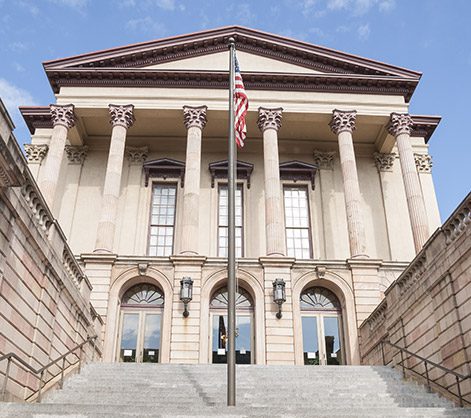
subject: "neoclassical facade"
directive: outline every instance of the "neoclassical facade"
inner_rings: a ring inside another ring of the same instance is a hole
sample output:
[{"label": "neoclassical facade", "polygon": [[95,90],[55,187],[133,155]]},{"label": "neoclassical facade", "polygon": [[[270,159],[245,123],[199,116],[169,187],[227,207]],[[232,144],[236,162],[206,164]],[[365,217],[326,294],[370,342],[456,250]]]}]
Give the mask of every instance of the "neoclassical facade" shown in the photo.
[{"label": "neoclassical facade", "polygon": [[[45,62],[45,69],[57,101],[49,106],[20,108],[32,134],[31,144],[25,146],[30,169],[93,288],[90,299],[103,320],[104,361],[199,363],[225,363],[226,353],[228,62],[227,38],[234,37],[250,105],[247,117],[248,134],[245,146],[238,154],[236,203],[237,289],[237,362],[259,364],[359,364],[358,327],[380,303],[389,284],[397,278],[440,223],[427,144],[441,118],[409,114],[409,104],[421,73],[246,28],[228,27]],[[273,301],[273,283],[277,278],[285,282],[286,301],[280,307]],[[192,301],[181,301],[181,279],[192,278]]]}]

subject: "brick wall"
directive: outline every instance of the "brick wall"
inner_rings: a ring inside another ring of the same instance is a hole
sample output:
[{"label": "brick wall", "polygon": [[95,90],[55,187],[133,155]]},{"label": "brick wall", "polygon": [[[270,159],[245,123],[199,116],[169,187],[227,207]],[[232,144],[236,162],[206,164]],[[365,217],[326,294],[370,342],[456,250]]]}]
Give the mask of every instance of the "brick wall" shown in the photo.
[{"label": "brick wall", "polygon": [[[360,341],[363,364],[383,364],[383,353],[378,341],[385,339],[410,351],[463,375],[470,375],[471,369],[471,192],[440,229],[434,233],[422,250],[401,275],[387,290],[383,301],[360,327]],[[449,387],[452,393],[457,393],[454,376],[445,374],[437,368],[429,370],[431,378],[436,380],[442,386]],[[401,359],[395,348],[384,345],[384,359],[395,364]],[[407,367],[411,367],[420,373],[426,372],[422,361],[412,358],[406,358]],[[471,403],[471,379],[468,379],[461,388],[463,394]],[[444,393],[442,389],[434,387]]]}]

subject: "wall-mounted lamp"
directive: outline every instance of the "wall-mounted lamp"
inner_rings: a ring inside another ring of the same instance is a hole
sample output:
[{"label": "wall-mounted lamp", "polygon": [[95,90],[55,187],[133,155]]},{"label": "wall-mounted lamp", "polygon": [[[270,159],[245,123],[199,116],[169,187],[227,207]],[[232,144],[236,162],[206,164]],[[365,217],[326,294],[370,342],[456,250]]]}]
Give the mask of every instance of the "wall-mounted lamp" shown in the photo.
[{"label": "wall-mounted lamp", "polygon": [[286,301],[285,282],[283,279],[278,278],[274,280],[273,285],[273,298],[274,302],[278,305],[279,309],[276,315],[277,318],[280,319],[282,318],[282,314],[281,310],[282,304]]},{"label": "wall-mounted lamp", "polygon": [[180,298],[184,305],[184,310],[183,315],[185,318],[189,316],[188,305],[188,303],[192,300],[193,280],[189,277],[183,277],[181,281]]}]

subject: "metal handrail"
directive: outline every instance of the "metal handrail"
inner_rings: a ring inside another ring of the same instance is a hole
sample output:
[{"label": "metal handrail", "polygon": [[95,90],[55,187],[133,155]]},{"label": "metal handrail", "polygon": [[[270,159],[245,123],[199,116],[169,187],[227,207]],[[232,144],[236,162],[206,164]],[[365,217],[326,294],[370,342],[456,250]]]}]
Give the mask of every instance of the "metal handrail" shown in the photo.
[{"label": "metal handrail", "polygon": [[[460,384],[464,381],[471,378],[471,374],[465,375],[459,373],[445,367],[417,354],[412,352],[389,341],[383,339],[372,348],[374,348],[381,344],[381,349],[383,365],[387,365],[385,357],[384,344],[387,344],[400,351],[401,359],[400,364],[402,368],[402,372],[404,379],[406,376],[406,369],[426,379],[427,385],[427,389],[431,392],[431,383],[432,383],[445,390],[453,396],[458,396],[460,408],[464,406],[464,402],[471,405],[471,402],[464,400],[461,392],[461,388]],[[429,372],[429,365],[439,369],[448,374],[455,376],[456,382],[446,387],[434,380],[430,379]],[[413,369],[417,364],[412,367],[409,367],[405,365],[404,353],[410,357],[414,357],[423,362],[425,370],[425,376]],[[450,390],[450,387],[455,385],[457,386],[457,395]],[[369,350],[370,353],[373,350]]]},{"label": "metal handrail", "polygon": [[[74,365],[78,363],[78,373],[80,373],[82,360],[83,347],[87,344],[92,343],[92,362],[94,359],[96,347],[95,343],[97,336],[92,337],[89,337],[83,342],[75,346],[71,349],[54,360],[39,369],[35,369],[16,354],[11,352],[0,357],[0,363],[5,360],[7,360],[7,365],[1,393],[1,400],[5,400],[7,384],[9,377],[10,368],[12,361],[15,361],[40,379],[38,390],[27,398],[31,398],[37,391],[38,395],[36,401],[41,403],[42,391],[43,386],[53,379],[58,376],[58,374],[54,375],[49,381],[44,382],[44,374],[49,368],[62,360],[62,365],[60,368],[60,373],[61,377],[59,385],[62,390],[64,378],[64,372],[66,368],[66,360],[68,363],[67,367]],[[78,362],[72,363],[65,358],[73,352],[78,359]],[[75,353],[78,349],[80,351],[79,356]]]}]

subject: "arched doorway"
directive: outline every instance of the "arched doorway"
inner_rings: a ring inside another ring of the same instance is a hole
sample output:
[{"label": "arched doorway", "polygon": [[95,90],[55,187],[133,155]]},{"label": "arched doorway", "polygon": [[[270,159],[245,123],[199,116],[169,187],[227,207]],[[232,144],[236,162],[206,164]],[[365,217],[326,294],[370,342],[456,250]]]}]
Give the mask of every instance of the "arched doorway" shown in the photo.
[{"label": "arched doorway", "polygon": [[341,305],[338,299],[333,292],[323,287],[314,286],[306,289],[301,293],[300,300],[300,304],[302,325],[304,365],[339,365],[344,364],[341,319]]},{"label": "arched doorway", "polygon": [[161,327],[164,302],[164,296],[162,291],[157,287],[151,284],[143,283],[132,287],[125,292],[121,300],[120,331],[118,338],[119,344],[117,357],[120,362],[133,362],[156,363],[160,361],[161,332]]},{"label": "arched doorway", "polygon": [[[253,321],[254,313],[254,307],[252,299],[246,290],[239,288],[236,292],[236,364],[250,364],[255,362],[254,355]],[[212,330],[212,341],[211,345],[212,349],[212,363],[227,363],[227,355],[226,351],[227,345],[227,320],[228,292],[227,287],[221,287],[212,296],[210,304],[210,322]]]}]

